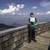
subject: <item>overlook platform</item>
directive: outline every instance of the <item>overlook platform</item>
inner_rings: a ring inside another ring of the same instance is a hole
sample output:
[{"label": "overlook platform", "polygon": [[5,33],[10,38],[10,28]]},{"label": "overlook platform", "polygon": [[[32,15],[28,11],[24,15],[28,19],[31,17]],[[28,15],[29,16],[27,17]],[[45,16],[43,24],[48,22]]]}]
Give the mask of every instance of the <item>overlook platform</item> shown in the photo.
[{"label": "overlook platform", "polygon": [[36,33],[36,38],[37,42],[33,42],[33,41],[30,43],[28,43],[28,25],[23,26],[15,28],[8,29],[1,31],[0,32],[0,50],[48,50],[48,47],[50,43],[50,22],[46,22],[48,23],[44,22],[42,23],[37,23],[36,26],[36,31],[35,29]]},{"label": "overlook platform", "polygon": [[50,42],[50,31],[46,31],[48,32],[45,32],[41,34],[36,37],[37,42],[33,42],[33,41],[30,43],[24,43],[24,46],[19,49],[20,50],[48,50],[48,46]]}]

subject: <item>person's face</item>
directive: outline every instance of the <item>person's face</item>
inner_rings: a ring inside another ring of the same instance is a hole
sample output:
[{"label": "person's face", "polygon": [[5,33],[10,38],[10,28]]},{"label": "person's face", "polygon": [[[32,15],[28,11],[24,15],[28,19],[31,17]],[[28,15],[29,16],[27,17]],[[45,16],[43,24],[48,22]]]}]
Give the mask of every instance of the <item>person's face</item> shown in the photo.
[{"label": "person's face", "polygon": [[34,17],[34,15],[31,15],[29,16]]}]

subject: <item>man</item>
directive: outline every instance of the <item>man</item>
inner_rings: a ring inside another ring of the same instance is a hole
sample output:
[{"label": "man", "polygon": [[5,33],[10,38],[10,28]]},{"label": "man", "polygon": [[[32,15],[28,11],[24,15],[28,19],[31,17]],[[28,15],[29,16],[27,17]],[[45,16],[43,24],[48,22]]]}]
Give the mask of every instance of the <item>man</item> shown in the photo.
[{"label": "man", "polygon": [[28,28],[28,35],[29,43],[30,43],[32,39],[35,43],[36,42],[35,37],[35,31],[36,25],[35,25],[37,21],[36,18],[35,18],[33,13],[30,13],[29,23]]}]

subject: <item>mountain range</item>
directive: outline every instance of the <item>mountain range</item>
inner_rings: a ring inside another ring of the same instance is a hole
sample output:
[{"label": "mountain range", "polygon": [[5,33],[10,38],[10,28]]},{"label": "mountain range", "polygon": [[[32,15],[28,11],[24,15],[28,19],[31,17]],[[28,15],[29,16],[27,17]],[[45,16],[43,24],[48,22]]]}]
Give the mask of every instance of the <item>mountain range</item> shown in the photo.
[{"label": "mountain range", "polygon": [[10,28],[13,28],[15,26],[11,26],[4,24],[0,23],[0,31],[3,30]]}]

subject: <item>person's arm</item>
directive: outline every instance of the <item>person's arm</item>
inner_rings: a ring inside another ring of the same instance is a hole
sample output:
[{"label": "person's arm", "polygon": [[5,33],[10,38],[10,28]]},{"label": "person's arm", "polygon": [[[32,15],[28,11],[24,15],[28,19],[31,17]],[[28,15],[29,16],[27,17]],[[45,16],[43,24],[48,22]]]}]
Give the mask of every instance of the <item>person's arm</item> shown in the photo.
[{"label": "person's arm", "polygon": [[29,21],[30,23],[30,19],[29,17]]},{"label": "person's arm", "polygon": [[35,21],[37,24],[37,19],[35,17]]},{"label": "person's arm", "polygon": [[35,27],[37,24],[37,19],[35,17]]}]

